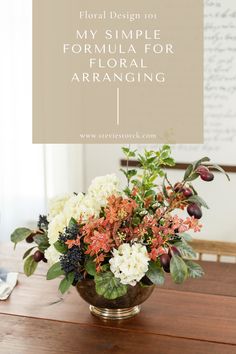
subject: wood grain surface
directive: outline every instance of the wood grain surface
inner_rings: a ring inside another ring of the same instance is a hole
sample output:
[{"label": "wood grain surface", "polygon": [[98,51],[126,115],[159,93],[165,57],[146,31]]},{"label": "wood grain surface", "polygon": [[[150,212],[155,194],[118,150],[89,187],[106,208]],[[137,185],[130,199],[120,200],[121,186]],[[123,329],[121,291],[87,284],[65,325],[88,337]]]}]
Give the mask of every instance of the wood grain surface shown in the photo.
[{"label": "wood grain surface", "polygon": [[84,325],[77,325],[69,323],[57,322],[21,317],[16,317],[5,315],[0,315],[1,331],[0,335],[1,353],[8,354],[12,354],[31,353],[36,354],[49,353],[58,354],[62,353],[71,354],[77,353],[82,354],[124,354],[131,353],[141,354],[145,353],[150,354],[174,354],[178,353],[187,354],[235,354],[235,348],[234,346],[194,340],[142,333],[142,335],[133,331],[127,331],[107,328],[101,333],[101,328]]},{"label": "wood grain surface", "polygon": [[[102,321],[90,315],[87,304],[81,299],[74,288],[65,296],[61,299],[57,291],[58,279],[47,281],[41,274],[46,271],[45,265],[42,265],[43,269],[39,269],[37,274],[28,279],[24,274],[19,274],[19,283],[7,301],[0,301],[0,354],[57,353],[86,353],[128,353],[193,354],[213,354],[236,353],[236,264],[201,262],[207,274],[203,279],[187,281],[183,286],[173,285],[169,276],[163,288],[156,288],[152,296],[143,304],[141,313],[134,318],[122,322]],[[0,266],[13,270],[19,263],[20,249],[15,254],[7,246],[1,245],[0,250]]]},{"label": "wood grain surface", "polygon": [[141,314],[134,318],[120,323],[114,322],[102,322],[98,319],[90,315],[87,304],[81,299],[74,288],[65,296],[63,301],[58,302],[57,292],[58,280],[48,281],[41,276],[37,276],[27,279],[22,275],[16,288],[8,301],[0,303],[0,313],[54,320],[73,323],[86,324],[93,326],[98,325],[102,327],[113,326],[111,327],[133,330],[141,332],[145,329],[146,333],[171,335],[193,339],[205,340],[232,344],[236,344],[236,297],[212,295],[164,289],[156,289],[151,297],[143,304]]}]

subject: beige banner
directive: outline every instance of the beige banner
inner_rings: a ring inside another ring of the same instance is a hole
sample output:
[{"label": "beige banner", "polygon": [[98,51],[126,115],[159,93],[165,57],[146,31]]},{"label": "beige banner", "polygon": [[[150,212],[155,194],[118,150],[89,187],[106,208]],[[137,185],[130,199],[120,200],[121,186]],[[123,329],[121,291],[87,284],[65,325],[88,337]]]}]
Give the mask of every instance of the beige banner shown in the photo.
[{"label": "beige banner", "polygon": [[203,143],[203,0],[168,0],[126,1],[112,2],[108,0],[95,1],[75,0],[33,0],[33,143],[194,143]]}]

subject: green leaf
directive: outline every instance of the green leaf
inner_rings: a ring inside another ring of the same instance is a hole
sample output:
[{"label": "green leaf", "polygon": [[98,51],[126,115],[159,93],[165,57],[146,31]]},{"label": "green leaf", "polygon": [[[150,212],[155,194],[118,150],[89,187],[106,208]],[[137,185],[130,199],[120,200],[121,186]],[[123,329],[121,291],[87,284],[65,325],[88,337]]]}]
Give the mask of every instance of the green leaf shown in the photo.
[{"label": "green leaf", "polygon": [[151,190],[146,191],[145,194],[145,198],[151,196],[155,196],[156,192],[155,194],[155,191],[151,189]]},{"label": "green leaf", "polygon": [[150,164],[156,160],[156,156],[153,156],[149,158],[148,157],[147,162]]},{"label": "green leaf", "polygon": [[128,154],[129,152],[129,148],[123,147],[122,148],[122,152],[123,150],[124,154]]},{"label": "green leaf", "polygon": [[68,291],[73,282],[75,274],[73,273],[75,272],[72,272],[70,273],[60,282],[59,287],[60,292],[63,294],[67,291]]},{"label": "green leaf", "polygon": [[108,271],[109,272],[99,273],[95,275],[95,280],[96,290],[97,294],[102,296],[107,299],[112,300],[113,300],[126,294],[127,290],[127,286],[120,283],[120,281],[117,277],[116,279],[114,275],[112,272]]},{"label": "green leaf", "polygon": [[171,151],[164,151],[163,153],[162,151],[160,158],[161,156],[161,161],[160,159],[161,164],[164,163],[165,160],[168,159],[170,152]]},{"label": "green leaf", "polygon": [[47,273],[47,277],[46,275],[47,280],[51,280],[56,278],[60,276],[65,274],[63,270],[61,268],[60,262],[56,262],[58,263],[53,264],[49,269]]},{"label": "green leaf", "polygon": [[186,258],[194,258],[196,257],[196,253],[190,245],[183,239],[182,241],[178,241],[173,244],[178,248],[178,249],[183,257]]},{"label": "green leaf", "polygon": [[197,191],[195,189],[191,183],[189,183],[189,186],[192,190],[195,195],[198,195]]},{"label": "green leaf", "polygon": [[202,206],[208,209],[209,209],[208,205],[207,204],[201,197],[197,195],[194,195],[188,198],[188,202],[192,202],[198,204],[196,205]]},{"label": "green leaf", "polygon": [[165,185],[165,181],[166,177],[165,179],[164,177],[162,187],[163,195],[164,193],[165,198],[168,198],[169,196]]},{"label": "green leaf", "polygon": [[35,271],[37,267],[38,263],[34,261],[33,255],[30,256],[25,260],[24,265],[24,272],[26,275],[27,276],[31,276]]},{"label": "green leaf", "polygon": [[127,178],[130,179],[136,175],[137,174],[137,170],[133,169],[132,170],[128,170],[127,173]]},{"label": "green leaf", "polygon": [[193,173],[185,180],[187,181],[191,181],[196,180],[199,176],[199,174],[197,173]]},{"label": "green leaf", "polygon": [[11,240],[15,245],[16,248],[16,244],[24,240],[29,236],[32,234],[32,230],[31,230],[27,228],[17,228],[11,235]]},{"label": "green leaf", "polygon": [[186,179],[190,176],[193,171],[193,165],[192,164],[188,166],[185,172],[184,176],[184,180],[188,180]]},{"label": "green leaf", "polygon": [[131,192],[129,188],[127,186],[124,190],[124,192],[129,198],[131,196]]},{"label": "green leaf", "polygon": [[46,233],[42,234],[37,234],[34,238],[35,243],[37,244],[40,251],[43,252],[50,246],[47,235]]},{"label": "green leaf", "polygon": [[168,157],[168,159],[167,157],[164,161],[165,165],[172,166],[176,165],[175,164],[175,162],[173,158]]},{"label": "green leaf", "polygon": [[91,258],[87,260],[85,264],[85,269],[89,275],[94,276],[95,276],[96,272],[96,265],[93,259]]},{"label": "green leaf", "polygon": [[168,150],[170,153],[171,149],[170,145],[164,144],[161,149],[163,151],[164,151]]},{"label": "green leaf", "polygon": [[23,259],[25,259],[31,252],[36,246],[32,247],[25,252],[23,256]]},{"label": "green leaf", "polygon": [[133,151],[128,148],[124,147],[122,147],[122,149],[123,153],[127,156],[126,157],[130,158],[128,157],[135,157],[136,153],[136,150]]},{"label": "green leaf", "polygon": [[156,285],[163,285],[165,280],[164,273],[164,272],[161,266],[156,262],[150,261],[149,264],[148,270],[146,274],[147,277]]},{"label": "green leaf", "polygon": [[67,252],[68,248],[66,245],[58,240],[58,242],[57,240],[54,244],[55,249],[60,253],[63,254]]},{"label": "green leaf", "polygon": [[174,282],[178,284],[182,283],[187,277],[188,275],[188,270],[187,266],[182,258],[178,256],[174,255],[171,257],[170,268],[171,276]]},{"label": "green leaf", "polygon": [[204,157],[199,160],[193,162],[193,166],[194,170],[204,162],[208,162],[211,160],[207,157]]},{"label": "green leaf", "polygon": [[188,276],[191,278],[199,278],[203,276],[204,274],[204,272],[201,266],[198,264],[189,260],[186,260],[185,262],[187,266],[188,270]]},{"label": "green leaf", "polygon": [[160,177],[164,177],[165,173],[161,170],[158,170],[158,174]]},{"label": "green leaf", "polygon": [[229,181],[230,181],[230,177],[229,176],[222,167],[216,164],[209,166],[209,168],[212,168],[217,170],[221,172],[226,176]]},{"label": "green leaf", "polygon": [[127,179],[127,171],[123,169],[120,169],[120,170],[125,176]]},{"label": "green leaf", "polygon": [[110,265],[106,263],[107,264],[103,264],[101,267],[102,272],[106,272],[106,271],[110,270]]},{"label": "green leaf", "polygon": [[138,226],[141,222],[141,220],[139,216],[134,216],[132,219],[132,225],[134,226]]},{"label": "green leaf", "polygon": [[77,221],[75,221],[77,220],[72,217],[69,222],[69,223],[68,227],[71,228],[78,225]]}]

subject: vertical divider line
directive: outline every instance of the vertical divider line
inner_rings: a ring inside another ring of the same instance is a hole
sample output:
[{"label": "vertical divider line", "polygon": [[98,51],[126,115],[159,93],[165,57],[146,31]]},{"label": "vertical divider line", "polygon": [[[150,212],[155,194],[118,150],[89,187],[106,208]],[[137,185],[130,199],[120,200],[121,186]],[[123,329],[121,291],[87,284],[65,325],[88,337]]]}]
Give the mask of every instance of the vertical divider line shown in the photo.
[{"label": "vertical divider line", "polygon": [[116,121],[118,127],[120,123],[120,95],[119,88],[117,88],[117,108]]}]

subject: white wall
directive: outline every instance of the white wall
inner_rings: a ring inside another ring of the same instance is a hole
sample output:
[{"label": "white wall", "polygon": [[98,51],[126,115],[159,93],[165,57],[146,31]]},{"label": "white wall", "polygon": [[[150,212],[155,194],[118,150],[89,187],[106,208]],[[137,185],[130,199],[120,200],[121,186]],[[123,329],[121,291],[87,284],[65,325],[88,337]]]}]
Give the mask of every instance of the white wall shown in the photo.
[{"label": "white wall", "polygon": [[37,217],[38,212],[45,209],[45,196],[44,175],[38,172],[43,170],[43,153],[42,146],[32,146],[31,141],[31,112],[32,108],[31,89],[31,70],[32,66],[31,61],[31,9],[30,2],[17,0],[18,1],[0,1],[0,41],[1,45],[0,66],[0,95],[1,99],[0,110],[0,240],[7,238],[12,228],[18,225],[31,224],[32,220]]},{"label": "white wall", "polygon": [[[209,210],[203,209],[204,215],[201,220],[201,221],[204,226],[201,233],[195,234],[198,238],[213,240],[216,240],[236,242],[236,210],[235,206],[236,194],[236,174],[231,173],[230,176],[231,180],[229,183],[223,174],[215,173],[215,178],[213,182],[205,182],[199,179],[194,183],[199,193],[207,202],[210,208]],[[122,156],[121,145],[86,145],[84,154],[86,163],[85,165],[86,183],[86,189],[92,179],[97,175],[101,175],[116,172],[119,170],[119,161]],[[176,181],[180,180],[183,174],[183,171],[172,170],[174,171],[167,170],[172,181]]]},{"label": "white wall", "polygon": [[83,149],[81,145],[51,145],[45,146],[32,144],[32,36],[32,0],[0,0],[0,41],[1,45],[0,64],[0,95],[1,99],[0,110],[0,241],[9,240],[10,234],[16,226],[34,227],[40,213],[46,213],[48,198],[65,193],[83,190],[83,157],[82,153]]},{"label": "white wall", "polygon": [[76,192],[83,191],[84,187],[83,149],[83,145],[78,144],[74,144],[68,145],[60,144],[62,145],[45,145],[45,169],[46,193],[47,199],[63,194]]}]

